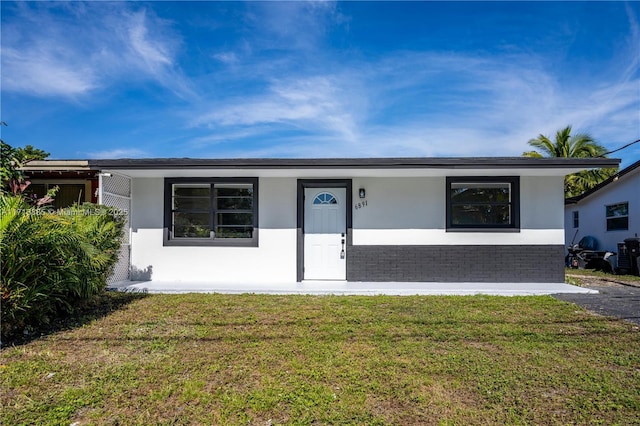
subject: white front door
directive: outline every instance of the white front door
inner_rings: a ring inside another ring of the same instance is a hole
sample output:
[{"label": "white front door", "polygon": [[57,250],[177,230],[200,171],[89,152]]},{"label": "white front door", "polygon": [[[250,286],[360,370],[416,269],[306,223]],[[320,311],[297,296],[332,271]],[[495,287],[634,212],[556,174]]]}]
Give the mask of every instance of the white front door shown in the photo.
[{"label": "white front door", "polygon": [[305,188],[304,211],[304,280],[346,280],[346,188]]}]

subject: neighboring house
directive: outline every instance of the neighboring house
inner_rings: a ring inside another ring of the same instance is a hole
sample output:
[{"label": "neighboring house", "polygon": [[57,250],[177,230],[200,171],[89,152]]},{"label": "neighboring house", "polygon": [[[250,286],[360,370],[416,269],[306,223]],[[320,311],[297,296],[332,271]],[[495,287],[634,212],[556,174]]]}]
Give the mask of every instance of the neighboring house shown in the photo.
[{"label": "neighboring house", "polygon": [[628,238],[640,235],[640,160],[616,174],[582,195],[565,200],[565,245],[569,246],[572,242],[577,244],[584,236],[594,236],[599,243],[599,249],[617,252],[617,244]]},{"label": "neighboring house", "polygon": [[26,192],[27,194],[41,198],[51,189],[58,187],[58,189],[51,206],[55,208],[61,208],[68,207],[76,203],[92,202],[97,204],[98,171],[90,167],[87,160],[36,160],[28,162],[22,169],[27,179],[31,183]]},{"label": "neighboring house", "polygon": [[564,282],[563,176],[587,168],[616,167],[620,160],[606,159],[516,158],[220,159],[137,159],[89,160],[89,167],[100,170],[101,203],[118,207],[128,214],[127,250],[122,252],[130,261],[131,278],[142,277],[156,281],[231,283],[290,283],[313,280],[404,282]]}]

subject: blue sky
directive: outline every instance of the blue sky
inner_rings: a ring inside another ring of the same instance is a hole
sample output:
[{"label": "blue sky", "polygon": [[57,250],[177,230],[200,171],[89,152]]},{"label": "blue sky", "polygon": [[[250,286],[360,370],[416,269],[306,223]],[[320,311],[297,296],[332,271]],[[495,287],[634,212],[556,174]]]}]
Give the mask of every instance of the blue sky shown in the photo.
[{"label": "blue sky", "polygon": [[[34,145],[51,152],[53,158],[188,157],[377,157],[400,156],[518,156],[528,149],[527,141],[541,133],[549,136],[570,123],[576,132],[587,132],[611,150],[640,138],[640,2],[368,2],[1,2],[1,99],[2,139],[14,146]],[[619,153],[624,166],[640,158],[640,143]]]}]

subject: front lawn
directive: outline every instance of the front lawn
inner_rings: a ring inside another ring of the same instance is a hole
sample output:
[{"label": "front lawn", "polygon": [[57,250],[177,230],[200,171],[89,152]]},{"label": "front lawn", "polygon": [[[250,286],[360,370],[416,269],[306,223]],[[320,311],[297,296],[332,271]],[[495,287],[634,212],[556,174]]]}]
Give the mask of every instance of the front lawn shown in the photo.
[{"label": "front lawn", "polygon": [[600,271],[596,271],[587,269],[581,269],[565,268],[565,275],[585,276],[590,277],[596,277],[612,281],[628,282],[640,284],[640,276],[632,275],[618,275],[604,272]]},{"label": "front lawn", "polygon": [[137,299],[118,310],[82,326],[2,351],[0,366],[0,399],[3,424],[249,424],[253,425],[286,424],[630,424],[640,423],[640,329],[632,324],[601,317],[550,297],[364,297],[233,295],[155,295]]}]

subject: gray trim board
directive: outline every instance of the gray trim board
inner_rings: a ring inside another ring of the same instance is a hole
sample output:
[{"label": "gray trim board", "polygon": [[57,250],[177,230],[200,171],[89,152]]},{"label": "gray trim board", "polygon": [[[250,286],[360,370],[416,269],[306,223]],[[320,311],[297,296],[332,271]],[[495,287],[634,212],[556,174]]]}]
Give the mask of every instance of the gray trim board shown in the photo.
[{"label": "gray trim board", "polygon": [[387,169],[402,168],[461,169],[488,169],[515,168],[535,169],[577,167],[586,168],[618,167],[620,159],[590,158],[539,158],[517,157],[408,157],[406,158],[308,158],[286,159],[273,158],[261,159],[212,159],[190,158],[160,158],[87,160],[90,167],[100,169],[127,169],[131,170],[176,169],[287,169],[326,168],[370,169],[383,168]]}]

